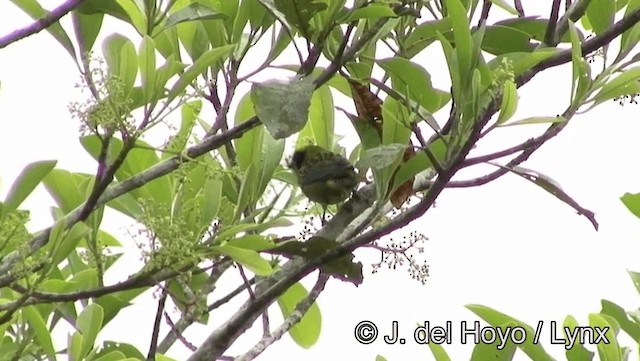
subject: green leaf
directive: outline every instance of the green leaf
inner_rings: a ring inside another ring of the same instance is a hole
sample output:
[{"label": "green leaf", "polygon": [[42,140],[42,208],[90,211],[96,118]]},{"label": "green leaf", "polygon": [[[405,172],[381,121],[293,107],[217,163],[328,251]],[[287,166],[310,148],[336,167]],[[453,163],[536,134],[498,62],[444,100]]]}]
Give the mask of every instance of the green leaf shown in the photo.
[{"label": "green leaf", "polygon": [[630,94],[635,94],[640,92],[640,67],[634,67],[624,71],[614,79],[606,83],[595,96],[595,102],[592,107],[614,98]]},{"label": "green leaf", "polygon": [[[302,318],[299,323],[295,324],[289,331],[289,334],[296,343],[300,346],[307,349],[313,346],[319,338],[321,329],[322,321],[320,310],[316,302],[314,302]],[[308,292],[303,285],[298,282],[287,289],[277,300],[279,306],[285,319],[293,313],[297,304],[308,296]]]},{"label": "green leaf", "polygon": [[155,96],[157,87],[156,82],[157,78],[156,69],[156,64],[155,43],[152,37],[145,35],[140,45],[138,58],[143,96],[146,102],[151,102],[155,100],[154,97]]},{"label": "green leaf", "polygon": [[[565,353],[567,357],[567,360],[572,361],[574,360],[579,361],[590,361],[593,359],[594,353],[586,349],[580,342],[576,342],[573,347],[566,349]],[[580,328],[578,323],[573,316],[569,315],[564,319],[563,325],[563,331],[566,338],[569,338],[567,331],[571,332],[575,332],[576,328]]]},{"label": "green leaf", "polygon": [[[178,38],[189,56],[194,62],[207,51],[211,48],[211,45],[216,43],[211,41],[210,34],[205,27],[205,22],[211,22],[207,20],[200,20],[202,21],[181,22],[174,27],[177,31]],[[172,8],[172,11],[179,11],[183,7],[188,6],[191,1],[187,0],[178,0]],[[225,40],[224,45],[228,44]],[[220,46],[221,44],[215,44]]]},{"label": "green leaf", "polygon": [[[615,61],[617,63],[628,55],[635,47],[640,41],[640,23],[637,23],[630,29],[624,32],[620,37],[620,48],[619,53]],[[628,4],[625,11],[625,17],[629,15],[640,7],[640,0],[629,0]]]},{"label": "green leaf", "polygon": [[218,215],[222,204],[222,189],[223,185],[221,180],[208,178],[205,180],[204,193],[201,206],[201,213],[200,228],[207,228]]},{"label": "green leaf", "polygon": [[209,50],[201,56],[182,74],[178,80],[169,91],[166,102],[169,103],[172,101],[185,90],[187,86],[193,82],[197,77],[205,72],[208,67],[226,59],[234,48],[236,44],[231,44],[229,45]]},{"label": "green leaf", "polygon": [[396,13],[393,10],[388,4],[384,3],[372,3],[367,6],[361,7],[354,10],[350,12],[346,18],[340,21],[342,23],[349,23],[353,21],[362,19],[375,20],[386,17],[397,17]]},{"label": "green leaf", "polygon": [[[67,258],[72,251],[75,250],[81,239],[88,235],[91,230],[87,225],[82,222],[78,222],[70,229],[66,232],[61,233],[53,239],[50,238],[51,246],[51,260],[50,265],[54,267]],[[60,224],[61,225],[65,223],[61,222],[57,222],[56,227]]]},{"label": "green leaf", "polygon": [[100,13],[94,14],[85,14],[76,9],[77,10],[72,12],[72,20],[76,38],[79,45],[79,53],[84,54],[91,51],[99,33],[103,22],[104,14]]},{"label": "green leaf", "polygon": [[429,342],[428,345],[436,361],[449,361],[451,360],[442,345],[434,343],[435,342]]},{"label": "green leaf", "polygon": [[471,35],[469,28],[469,21],[466,14],[466,10],[460,1],[461,0],[445,0],[444,3],[446,4],[448,15],[451,19],[451,23],[455,42],[455,48],[459,67],[458,70],[459,74],[468,74],[471,72],[474,59],[472,59],[472,51],[473,45]]},{"label": "green leaf", "polygon": [[614,18],[616,10],[616,6],[615,1],[607,0],[591,0],[586,10],[586,15],[596,35],[599,35],[610,29],[614,22]]},{"label": "green leaf", "polygon": [[[239,43],[242,37],[246,35],[243,31],[251,16],[257,16],[250,13],[254,9],[259,12],[257,15],[263,14],[260,19],[261,23],[265,21],[273,20],[273,18],[266,13],[266,9],[259,4],[257,0],[245,0],[239,3],[235,1],[224,2],[231,6],[236,6],[234,19],[232,19],[232,27],[229,27],[231,35],[231,42],[235,43]],[[257,29],[252,27],[251,31],[255,31]],[[265,30],[269,27],[264,28]],[[225,22],[229,23],[230,21]]]},{"label": "green leaf", "polygon": [[[607,361],[622,361],[622,356],[621,351],[617,341],[616,335],[613,329],[614,325],[610,323],[606,316],[592,312],[589,316],[589,326],[599,329],[603,331],[606,330],[605,336],[605,340],[600,340],[597,344],[597,348],[600,360]],[[597,331],[594,335],[597,336]],[[616,320],[610,320],[614,322]]]},{"label": "green leaf", "polygon": [[[255,178],[253,182],[245,182],[246,186],[253,186],[251,202],[255,202],[263,193],[271,179],[273,173],[280,162],[284,151],[284,141],[275,139],[269,134],[264,132],[264,127],[257,127],[249,131],[242,136],[234,141],[236,147],[238,163],[240,168],[244,173],[252,164],[255,169],[252,170],[251,176]],[[236,109],[235,120],[235,124],[238,125],[252,118],[255,114],[255,110],[250,93],[246,93],[241,99]]]},{"label": "green leaf", "polygon": [[125,357],[129,358],[120,361],[127,361],[131,358],[138,360],[145,360],[146,358],[143,354],[130,344],[121,342],[105,341],[102,346],[100,352],[96,353],[96,357],[101,357],[109,353],[114,352],[119,352],[125,355]]},{"label": "green leaf", "polygon": [[269,238],[261,235],[252,234],[233,239],[227,242],[226,245],[244,249],[247,249],[259,252],[272,249],[277,245]]},{"label": "green leaf", "polygon": [[35,189],[53,169],[57,163],[54,159],[32,163],[26,166],[14,181],[5,198],[3,210],[4,213],[8,213],[18,208],[22,203]]},{"label": "green leaf", "polygon": [[[329,79],[326,84],[343,94],[349,97],[352,96],[350,84],[346,78],[339,74],[336,74]],[[297,72],[301,66],[297,65],[274,65],[273,68],[284,69],[289,70],[293,72]],[[316,77],[323,73],[327,69],[319,66],[315,67],[310,76]]]},{"label": "green leaf", "polygon": [[260,256],[260,254],[253,250],[226,245],[212,247],[213,249],[221,253],[230,257],[235,261],[246,267],[258,276],[267,276],[271,274],[273,270],[269,262]]},{"label": "green leaf", "polygon": [[[129,151],[125,160],[116,172],[116,177],[119,181],[123,181],[140,173],[160,162],[160,159],[152,146],[141,139],[136,140],[135,147]],[[172,187],[174,174],[169,174],[153,180],[132,191],[131,194],[138,199],[149,199],[155,201],[159,209],[169,210],[174,194]],[[101,142],[96,135],[83,136],[80,140],[82,145],[93,158],[98,160],[101,150]],[[108,158],[109,162],[116,158],[121,151],[123,146],[122,140],[116,138],[112,138],[110,144]]]},{"label": "green leaf", "polygon": [[125,96],[129,95],[133,87],[138,71],[138,63],[136,51],[134,44],[125,36],[116,33],[107,37],[103,43],[103,53],[109,69],[109,74],[116,77],[122,84],[123,88],[122,90]]},{"label": "green leaf", "polygon": [[84,0],[77,10],[85,14],[107,14],[132,25],[139,34],[146,34],[146,17],[140,10],[134,1],[128,0],[117,0],[113,1],[95,0]]},{"label": "green leaf", "polygon": [[[98,358],[95,358],[94,361],[120,361],[126,358],[126,357],[122,352],[118,351],[112,351]],[[156,357],[158,356],[160,355],[156,355]]]},{"label": "green leaf", "polygon": [[234,221],[239,221],[242,215],[250,205],[254,205],[257,197],[258,177],[258,165],[252,162],[242,176],[238,199],[234,215]]},{"label": "green leaf", "polygon": [[417,25],[415,29],[408,35],[405,41],[405,45],[408,59],[416,55],[432,43],[437,39],[437,32],[444,33],[451,31],[451,22],[450,18],[445,18],[443,19],[427,21],[421,24]]},{"label": "green leaf", "polygon": [[528,71],[539,63],[557,54],[559,50],[550,48],[543,48],[530,53],[511,53],[498,56],[491,60],[488,65],[491,70],[494,70],[500,67],[505,58],[512,64],[514,70],[514,74],[516,77]]},{"label": "green leaf", "polygon": [[181,124],[177,133],[173,136],[171,138],[161,157],[162,160],[170,158],[181,152],[185,149],[190,136],[191,136],[195,122],[199,115],[202,109],[202,100],[198,99],[184,104],[181,108]]},{"label": "green leaf", "polygon": [[530,124],[549,124],[566,122],[565,118],[561,116],[550,117],[546,116],[542,116],[540,117],[530,117],[509,123],[505,124],[500,124],[499,126],[503,127],[519,125]]},{"label": "green leaf", "polygon": [[531,35],[521,30],[511,27],[500,25],[486,26],[484,38],[482,44],[482,50],[494,55],[500,55],[517,52],[531,52],[536,49],[536,45],[530,41]]},{"label": "green leaf", "polygon": [[640,293],[640,273],[629,271],[628,272],[629,274],[635,287],[636,287],[637,292]]},{"label": "green leaf", "polygon": [[231,225],[227,227],[223,227],[219,232],[217,238],[221,239],[225,239],[235,237],[238,233],[243,232],[254,232],[258,233],[264,230],[279,227],[285,227],[289,226],[293,224],[290,220],[283,218],[277,218],[279,219],[270,220],[259,224],[253,223],[243,223]]},{"label": "green leaf", "polygon": [[281,139],[277,140],[272,137],[268,132],[263,135],[261,154],[259,161],[260,168],[258,170],[258,180],[256,196],[258,199],[262,196],[266,188],[271,181],[273,174],[280,163],[284,152],[285,145],[285,141]]},{"label": "green leaf", "polygon": [[[173,27],[154,35],[153,37],[156,43],[157,50],[163,57],[167,59],[172,58],[179,61],[181,58],[181,48],[179,43],[180,41],[177,29],[177,27]],[[218,23],[214,21],[213,23]]]},{"label": "green leaf", "polygon": [[499,117],[496,123],[497,125],[501,125],[510,119],[516,111],[518,103],[518,96],[516,84],[509,80],[504,83],[502,91],[502,98]]},{"label": "green leaf", "polygon": [[[38,21],[50,15],[50,12],[45,10],[37,0],[10,0],[13,3],[26,13],[33,19]],[[74,60],[77,60],[73,44],[64,29],[58,21],[53,23],[45,28],[68,52]]]},{"label": "green leaf", "polygon": [[[382,145],[401,144],[408,144],[411,133],[409,126],[409,110],[393,98],[387,98],[382,106],[383,129],[382,130]],[[376,181],[376,190],[378,199],[383,199],[388,196],[390,183],[398,166],[403,161],[400,155],[394,162],[385,168],[380,170],[373,169],[374,176]]]},{"label": "green leaf", "polygon": [[93,268],[87,268],[79,272],[74,275],[69,282],[71,290],[76,291],[84,291],[92,289],[98,286],[97,270]]},{"label": "green leaf", "polygon": [[490,0],[491,2],[492,3],[499,7],[508,12],[512,15],[517,16],[519,15],[516,9],[509,4],[504,0]]},{"label": "green leaf", "polygon": [[274,7],[283,15],[288,23],[289,24],[297,29],[302,36],[310,40],[314,34],[310,25],[311,19],[313,16],[322,11],[327,9],[327,4],[313,0],[260,0],[261,3],[271,10]]},{"label": "green leaf", "polygon": [[[427,156],[424,151],[418,153],[408,161],[401,164],[400,165],[397,172],[394,177],[393,185],[391,188],[391,192],[395,191],[398,187],[422,172],[434,168],[432,163]],[[441,165],[446,157],[447,148],[442,138],[439,138],[430,145],[429,149]]]},{"label": "green leaf", "polygon": [[289,23],[285,15],[276,5],[275,0],[259,0],[260,3],[281,23],[283,27],[287,28],[290,31],[292,31],[292,24]]},{"label": "green leaf", "polygon": [[96,303],[102,307],[104,312],[103,322],[103,326],[107,325],[121,310],[131,305],[132,305],[132,300],[149,289],[149,287],[143,287],[135,289],[117,292],[99,297],[96,299]]},{"label": "green leaf", "polygon": [[368,168],[379,169],[385,168],[396,162],[403,154],[407,147],[405,144],[388,144],[377,147],[368,149],[361,156],[356,165],[357,169],[364,170]]},{"label": "green leaf", "polygon": [[[241,171],[245,172],[250,165],[258,162],[261,156],[262,146],[264,135],[264,127],[256,127],[246,132],[246,133],[241,137],[234,140],[234,144],[237,151],[237,157],[238,165]],[[250,93],[246,93],[240,100],[236,108],[234,125],[237,126],[247,121],[255,115],[255,107]]]},{"label": "green leaf", "polygon": [[432,113],[436,112],[449,102],[450,98],[450,93],[432,88],[431,77],[425,68],[411,61],[398,57],[394,57],[377,61],[378,65],[385,70],[392,80],[393,89],[402,94],[406,94],[410,100],[414,101],[425,109]]},{"label": "green leaf", "polygon": [[[339,246],[337,241],[315,236],[304,242],[296,241],[289,241],[279,244],[269,252],[283,255],[290,258],[294,256],[303,257],[312,261],[324,254],[328,250],[335,248]],[[334,277],[343,281],[352,283],[357,286],[361,284],[363,280],[362,263],[353,261],[355,257],[353,253],[349,253],[325,263],[321,267],[322,271]]]},{"label": "green leaf", "polygon": [[184,69],[186,65],[182,63],[175,60],[173,54],[167,58],[165,62],[161,67],[156,70],[156,88],[154,94],[154,98],[161,94],[165,94],[165,86],[170,78],[177,74]]},{"label": "green leaf", "polygon": [[601,300],[602,308],[601,313],[611,317],[615,319],[623,330],[634,340],[640,340],[640,325],[628,317],[627,313],[623,308],[612,302],[607,300]]},{"label": "green leaf", "polygon": [[[539,18],[539,16],[529,16],[525,17],[510,18],[496,22],[487,28],[495,26],[506,27],[521,31],[527,34],[530,38],[539,42],[543,42],[544,40],[549,21],[548,19]],[[559,41],[565,43],[570,42],[570,35],[566,32]],[[579,31],[580,38],[584,38],[584,37]]]},{"label": "green leaf", "polygon": [[[282,52],[291,44],[291,38],[287,31],[284,27],[280,28],[275,43],[271,48],[267,56],[266,63],[270,63],[283,53]],[[273,65],[272,65],[274,67],[278,67]]]},{"label": "green leaf", "polygon": [[43,183],[50,194],[64,213],[69,213],[82,204],[85,200],[84,196],[86,193],[86,181],[93,178],[91,176],[84,174],[72,173],[68,171],[58,169],[54,169],[44,178]]},{"label": "green leaf", "polygon": [[334,142],[334,123],[335,123],[333,98],[329,86],[326,84],[316,90],[311,97],[309,112],[309,120],[298,135],[295,148],[297,149],[310,142],[328,150],[332,150]]},{"label": "green leaf", "polygon": [[204,20],[208,20],[229,19],[226,15],[218,12],[201,3],[192,3],[174,12],[168,16],[164,25],[161,31],[163,31],[168,28],[177,24],[191,21]]},{"label": "green leaf", "polygon": [[50,333],[43,318],[35,306],[29,306],[22,308],[23,316],[30,326],[35,336],[35,342],[44,352],[50,360],[56,360],[56,354],[53,345]]},{"label": "green leaf", "polygon": [[[516,349],[516,344],[515,344],[509,340],[503,346],[497,336],[493,343],[479,342],[473,349],[470,361],[483,361],[487,360],[498,361],[509,361],[513,360]],[[505,328],[512,328],[516,326],[515,324],[509,323],[503,325],[495,326],[495,328],[500,328],[502,332],[506,332]]]},{"label": "green leaf", "polygon": [[271,134],[275,139],[282,139],[287,137],[302,130],[308,120],[310,103],[315,86],[311,77],[306,77],[302,79],[291,79],[288,81],[270,80],[263,83],[253,83],[251,90],[251,98],[255,107],[257,115]]},{"label": "green leaf", "polygon": [[[462,90],[463,85],[461,79],[461,73],[459,72],[459,68],[457,56],[454,49],[446,38],[437,30],[436,34],[439,41],[442,47],[446,60],[447,64],[452,85],[452,91],[454,99],[462,99]],[[467,74],[470,72],[466,72],[463,74]]]},{"label": "green leaf", "polygon": [[581,41],[578,36],[576,28],[572,21],[568,22],[571,39],[572,69],[573,69],[572,84],[571,99],[572,103],[581,102],[584,95],[591,80],[589,74],[590,68],[586,61],[582,56]]},{"label": "green leaf", "polygon": [[79,361],[83,360],[85,355],[82,354],[82,350],[83,338],[82,334],[79,332],[74,332],[73,335],[69,335],[68,338],[69,359],[72,361]]},{"label": "green leaf", "polygon": [[553,357],[550,356],[538,342],[534,342],[534,338],[535,332],[532,327],[512,317],[491,308],[485,306],[472,304],[464,306],[477,315],[492,326],[497,327],[511,323],[525,330],[526,336],[523,342],[517,346],[533,360],[540,361],[554,361]]},{"label": "green leaf", "polygon": [[620,199],[621,199],[622,203],[626,206],[629,211],[637,217],[640,218],[640,193],[634,194],[629,193],[625,193]]},{"label": "green leaf", "polygon": [[82,353],[81,352],[82,357],[86,356],[93,347],[99,331],[102,329],[104,316],[104,312],[101,306],[95,303],[87,306],[84,309],[78,316],[76,322],[76,326],[83,336]]}]

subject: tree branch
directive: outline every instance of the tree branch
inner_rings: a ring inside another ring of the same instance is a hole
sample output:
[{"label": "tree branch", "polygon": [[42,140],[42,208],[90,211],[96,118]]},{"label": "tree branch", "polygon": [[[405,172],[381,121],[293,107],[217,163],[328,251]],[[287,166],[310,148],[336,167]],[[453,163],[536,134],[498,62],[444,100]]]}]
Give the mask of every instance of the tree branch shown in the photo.
[{"label": "tree branch", "polygon": [[561,17],[556,26],[556,31],[554,37],[555,41],[554,45],[557,44],[564,35],[568,29],[568,21],[570,20],[574,22],[578,20],[584,15],[589,4],[592,0],[579,0],[578,2],[571,4],[568,0],[566,4],[567,8],[565,14]]},{"label": "tree branch", "polygon": [[[526,148],[522,153],[510,161],[505,167],[511,167],[516,166],[527,160],[538,148],[548,140],[560,133],[568,123],[564,122],[562,123],[556,123],[550,126],[546,132],[535,140],[531,142],[531,146]],[[487,175],[469,180],[461,181],[453,181],[448,184],[446,188],[465,188],[483,185],[492,181],[508,173],[507,169],[501,168]],[[541,141],[537,141],[538,138]]]},{"label": "tree branch", "polygon": [[557,46],[557,38],[555,37],[556,33],[556,28],[558,20],[560,5],[561,0],[553,0],[553,2],[550,16],[544,38],[544,43],[548,46]]},{"label": "tree branch", "polygon": [[315,285],[306,297],[296,305],[295,309],[277,329],[272,333],[264,337],[251,349],[244,354],[234,359],[234,361],[248,361],[253,360],[261,354],[268,347],[276,341],[278,340],[296,324],[299,322],[316,300],[317,298],[323,290],[329,278],[329,276],[321,272]]},{"label": "tree branch", "polygon": [[[268,287],[261,293],[257,295],[255,300],[247,302],[221,326],[210,334],[194,354],[187,361],[203,361],[220,356],[235,338],[250,326],[260,314],[262,309],[272,303],[274,299],[286,289],[324,263],[348,253],[359,246],[370,242],[405,226],[426,212],[457,171],[473,145],[477,142],[482,130],[499,108],[494,100],[488,107],[484,115],[477,121],[471,134],[453,161],[452,166],[437,177],[422,200],[408,211],[393,219],[384,226],[353,238],[347,237],[347,241],[332,249],[326,251],[316,259],[309,260],[296,257],[284,264],[273,276],[263,281],[268,283]],[[594,51],[633,26],[640,20],[640,8],[612,26],[610,30],[584,43],[582,47],[583,54]],[[516,85],[521,86],[529,81],[538,73],[548,68],[566,63],[571,60],[571,49],[560,52],[556,55],[540,63],[527,72],[517,78]],[[343,214],[339,213],[331,220],[343,224],[350,224],[339,218],[352,219],[357,216],[352,213],[358,210],[354,207]],[[520,157],[527,153],[533,153],[534,148],[523,153]],[[567,123],[557,123],[560,128]]]},{"label": "tree branch", "polygon": [[158,338],[160,329],[160,325],[165,307],[166,300],[168,295],[167,289],[163,287],[162,289],[162,293],[158,301],[157,313],[154,322],[150,346],[147,358],[148,361],[153,361],[156,357],[158,342]]},{"label": "tree branch", "polygon": [[12,43],[39,32],[45,29],[61,19],[65,15],[79,6],[84,0],[69,0],[50,12],[45,16],[37,20],[29,26],[14,31],[0,38],[0,49],[4,48]]}]

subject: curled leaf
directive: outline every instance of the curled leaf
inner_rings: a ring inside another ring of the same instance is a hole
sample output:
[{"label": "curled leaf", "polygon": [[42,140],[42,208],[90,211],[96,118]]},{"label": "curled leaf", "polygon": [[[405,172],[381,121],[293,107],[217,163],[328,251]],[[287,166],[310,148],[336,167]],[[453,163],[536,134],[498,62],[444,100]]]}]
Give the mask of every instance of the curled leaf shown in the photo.
[{"label": "curled leaf", "polygon": [[387,167],[395,162],[402,151],[403,152],[408,146],[401,144],[390,144],[388,145],[383,145],[375,148],[367,149],[356,164],[356,168],[363,169],[371,168],[376,169],[382,169]]},{"label": "curled leaf", "polygon": [[288,81],[274,80],[269,80],[263,83],[253,83],[251,90],[251,97],[256,110],[256,114],[263,123],[271,135],[276,139],[282,139],[287,137],[302,130],[308,119],[312,95],[315,88],[313,81],[309,76],[301,79],[291,79]]},{"label": "curled leaf", "polygon": [[577,202],[561,189],[560,185],[556,181],[545,175],[534,170],[516,166],[514,167],[509,167],[491,162],[488,162],[491,164],[509,171],[522,177],[539,186],[573,208],[581,215],[585,216],[592,224],[597,231],[599,227],[598,223],[595,218],[595,214],[593,212],[582,207]]}]

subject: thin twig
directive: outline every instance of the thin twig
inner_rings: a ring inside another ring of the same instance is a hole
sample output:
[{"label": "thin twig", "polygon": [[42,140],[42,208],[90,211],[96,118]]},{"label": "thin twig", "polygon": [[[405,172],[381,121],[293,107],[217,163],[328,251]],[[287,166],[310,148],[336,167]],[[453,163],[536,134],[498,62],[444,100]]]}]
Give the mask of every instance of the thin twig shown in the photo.
[{"label": "thin twig", "polygon": [[552,47],[558,44],[558,38],[555,37],[556,33],[556,27],[558,20],[560,5],[561,0],[553,0],[551,12],[548,22],[544,38],[544,43],[548,46]]},{"label": "thin twig", "polygon": [[488,0],[484,0],[480,16],[478,23],[478,28],[482,27],[486,22],[488,18],[492,4],[492,2]]},{"label": "thin twig", "polygon": [[519,17],[524,17],[525,15],[525,13],[522,5],[521,0],[514,0],[514,6],[517,12]]},{"label": "thin twig", "polygon": [[158,305],[151,338],[150,342],[150,346],[147,358],[148,361],[154,361],[157,351],[159,333],[160,329],[160,325],[165,307],[166,301],[168,294],[168,290],[164,287],[162,287],[162,292],[160,297],[158,301]]},{"label": "thin twig", "polygon": [[587,8],[592,0],[578,0],[577,2],[572,4],[569,2],[567,2],[568,7],[565,13],[560,19],[557,24],[556,28],[556,32],[554,38],[559,42],[560,40],[568,30],[568,24],[569,20],[575,22],[579,20],[585,13]]},{"label": "thin twig", "polygon": [[423,136],[420,129],[417,124],[413,124],[412,130],[422,147],[422,151],[426,154],[432,164],[433,167],[439,175],[443,171],[443,167],[430,149],[429,145]]},{"label": "thin twig", "polygon": [[257,357],[272,344],[278,340],[296,324],[299,322],[316,300],[317,298],[324,289],[327,282],[328,282],[329,276],[323,273],[320,273],[315,285],[304,299],[298,303],[293,311],[273,333],[265,335],[256,345],[244,354],[236,358],[235,361],[248,361],[253,360]]},{"label": "thin twig", "polygon": [[64,16],[79,6],[79,5],[86,0],[68,0],[47,14],[30,25],[12,32],[0,38],[0,49],[4,48],[12,43],[37,33],[45,29],[61,19]]},{"label": "thin twig", "polygon": [[183,336],[181,332],[177,331],[176,325],[175,325],[171,319],[169,314],[165,310],[164,314],[165,320],[171,329],[172,331],[181,342],[182,344],[186,346],[189,350],[194,351],[198,348],[190,342]]}]

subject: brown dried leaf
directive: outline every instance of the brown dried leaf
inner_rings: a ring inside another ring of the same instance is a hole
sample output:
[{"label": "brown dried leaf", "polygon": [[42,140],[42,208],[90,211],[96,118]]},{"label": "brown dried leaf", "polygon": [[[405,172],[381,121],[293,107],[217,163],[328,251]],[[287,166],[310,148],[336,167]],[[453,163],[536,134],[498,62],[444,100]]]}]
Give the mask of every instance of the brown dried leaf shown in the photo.
[{"label": "brown dried leaf", "polygon": [[[413,189],[413,184],[415,177],[412,177],[395,190],[393,194],[391,195],[390,200],[394,207],[398,209],[406,202],[408,198],[414,194]],[[407,162],[414,157],[416,153],[413,147],[413,143],[409,139],[409,147],[407,147],[403,155],[403,162]]]},{"label": "brown dried leaf", "polygon": [[[373,121],[378,120],[382,118],[382,105],[383,101],[372,92],[370,90],[369,85],[366,86],[354,80],[348,79],[351,89],[358,117]],[[380,124],[376,123],[378,131],[381,135],[382,130]]]},{"label": "brown dried leaf", "polygon": [[[382,107],[383,101],[371,91],[368,84],[366,86],[352,79],[347,79],[350,85],[355,106],[358,118],[370,121],[374,126],[380,136],[382,136]],[[404,183],[391,195],[390,200],[396,209],[399,209],[413,193],[413,186],[414,176]],[[415,156],[415,150],[411,141],[409,139],[409,145],[403,155],[403,162],[406,162]]]}]

